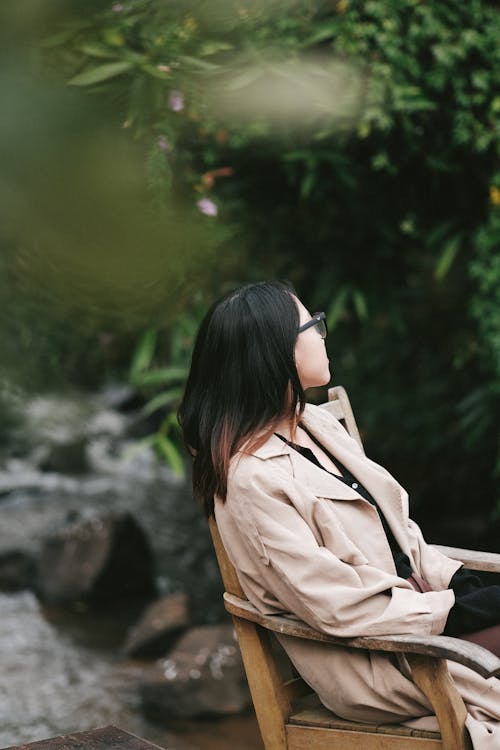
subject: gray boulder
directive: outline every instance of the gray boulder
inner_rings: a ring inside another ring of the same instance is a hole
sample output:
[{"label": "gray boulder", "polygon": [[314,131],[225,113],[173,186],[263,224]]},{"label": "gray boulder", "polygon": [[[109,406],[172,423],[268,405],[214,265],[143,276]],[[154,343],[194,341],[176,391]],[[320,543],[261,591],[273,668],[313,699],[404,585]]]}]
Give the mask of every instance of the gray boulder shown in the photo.
[{"label": "gray boulder", "polygon": [[32,588],[34,584],[36,567],[34,558],[25,551],[12,549],[0,552],[0,591],[16,591],[24,589]]},{"label": "gray boulder", "polygon": [[189,626],[190,620],[188,598],[185,593],[180,592],[169,596],[162,597],[149,606],[138,621],[128,633],[124,646],[124,650],[127,655],[139,657],[156,656],[166,653],[183,630]]},{"label": "gray boulder", "polygon": [[196,626],[181,637],[166,659],[159,660],[144,678],[140,688],[140,694],[143,711],[148,718],[162,722],[174,717],[185,719],[224,716],[239,713],[248,708],[251,702],[241,657],[231,624]]},{"label": "gray boulder", "polygon": [[38,563],[37,591],[43,600],[51,602],[65,602],[77,600],[103,601],[127,596],[150,595],[155,592],[155,576],[153,554],[148,540],[143,530],[129,512],[118,512],[93,517],[85,520],[78,519],[44,539]]}]

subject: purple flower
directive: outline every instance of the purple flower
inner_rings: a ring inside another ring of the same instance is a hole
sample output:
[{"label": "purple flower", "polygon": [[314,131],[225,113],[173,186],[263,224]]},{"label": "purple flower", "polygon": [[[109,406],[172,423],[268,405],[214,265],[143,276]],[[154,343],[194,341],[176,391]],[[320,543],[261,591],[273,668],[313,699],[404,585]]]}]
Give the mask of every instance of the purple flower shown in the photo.
[{"label": "purple flower", "polygon": [[120,3],[114,3],[112,6],[112,11],[118,13],[122,11],[123,11],[123,5]]},{"label": "purple flower", "polygon": [[218,212],[218,207],[213,201],[208,198],[204,198],[197,201],[197,206],[200,212],[208,216],[217,216]]},{"label": "purple flower", "polygon": [[169,142],[165,135],[161,135],[158,139],[157,144],[159,149],[164,152],[170,150],[171,147]]},{"label": "purple flower", "polygon": [[175,112],[181,112],[184,108],[184,94],[180,91],[176,90],[172,90],[169,94],[168,99],[168,104],[169,108]]}]

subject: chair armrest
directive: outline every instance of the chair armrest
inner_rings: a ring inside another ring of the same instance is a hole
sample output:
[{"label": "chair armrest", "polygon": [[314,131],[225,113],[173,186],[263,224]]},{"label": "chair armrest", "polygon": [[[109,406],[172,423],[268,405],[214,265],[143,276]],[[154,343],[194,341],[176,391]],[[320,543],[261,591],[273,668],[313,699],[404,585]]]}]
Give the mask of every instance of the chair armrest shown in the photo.
[{"label": "chair armrest", "polygon": [[484,677],[500,676],[500,659],[483,647],[468,641],[441,635],[416,635],[368,636],[352,638],[342,638],[329,635],[316,630],[301,621],[278,615],[263,615],[249,602],[226,592],[224,596],[225,608],[232,615],[255,623],[271,631],[281,634],[353,648],[359,648],[369,650],[420,654],[441,659],[448,659],[463,664]]},{"label": "chair armrest", "polygon": [[500,554],[494,553],[457,548],[439,545],[430,545],[449,558],[463,562],[464,566],[469,569],[492,572],[500,572]]}]

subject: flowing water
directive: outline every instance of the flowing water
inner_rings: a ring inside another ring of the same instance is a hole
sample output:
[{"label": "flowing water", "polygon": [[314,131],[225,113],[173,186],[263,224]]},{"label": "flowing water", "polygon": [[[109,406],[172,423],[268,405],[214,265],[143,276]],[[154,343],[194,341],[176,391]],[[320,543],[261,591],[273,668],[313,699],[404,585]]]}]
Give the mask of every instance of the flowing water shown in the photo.
[{"label": "flowing water", "polygon": [[[170,722],[164,726],[148,722],[140,712],[138,684],[148,663],[126,658],[121,650],[127,628],[136,620],[145,602],[114,602],[107,610],[93,611],[82,603],[63,608],[42,606],[31,591],[0,594],[0,748],[71,732],[112,724],[151,740],[169,750],[233,750],[260,750],[262,746],[253,714],[212,721]],[[205,521],[193,503],[186,483],[176,478],[164,467],[154,467],[150,456],[125,459],[129,447],[120,434],[117,438],[92,439],[87,449],[93,463],[88,473],[78,476],[41,470],[37,463],[38,437],[33,452],[7,458],[0,464],[0,552],[23,551],[36,557],[45,536],[75,517],[87,518],[110,511],[130,511],[148,535],[157,563],[157,581],[160,594],[184,591],[190,597],[193,624],[220,622],[223,615],[220,580]],[[50,411],[57,414],[61,409],[57,403]],[[76,420],[67,420],[73,428]]]},{"label": "flowing water", "polygon": [[[141,662],[124,659],[103,645],[109,638],[109,614],[104,618],[85,617],[83,613],[62,617],[50,612],[48,621],[32,592],[0,595],[0,748],[75,731],[112,724],[154,741],[168,750],[223,750],[236,747],[242,750],[259,750],[261,746],[255,719],[251,714],[212,722],[175,722],[165,728],[146,721],[141,715],[136,687],[143,668]],[[87,625],[86,640],[95,642],[93,648],[74,639]],[[89,632],[88,627],[92,621],[94,632]]]}]

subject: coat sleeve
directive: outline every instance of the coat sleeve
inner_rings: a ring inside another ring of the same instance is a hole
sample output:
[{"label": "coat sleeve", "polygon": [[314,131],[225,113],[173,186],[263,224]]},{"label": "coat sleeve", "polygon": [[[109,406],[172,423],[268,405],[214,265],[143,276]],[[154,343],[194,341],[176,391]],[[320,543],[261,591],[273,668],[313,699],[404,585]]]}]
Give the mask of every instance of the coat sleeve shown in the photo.
[{"label": "coat sleeve", "polygon": [[426,542],[424,538],[421,530],[417,523],[410,519],[408,521],[408,536],[413,557],[422,576],[432,587],[436,592],[447,588],[453,575],[463,564],[459,561],[450,559]]},{"label": "coat sleeve", "polygon": [[[262,584],[276,599],[284,611],[292,613],[316,629],[340,637],[412,633],[419,634],[442,633],[448,613],[454,602],[454,595],[452,590],[436,591],[422,594],[416,591],[403,579],[367,564],[355,565],[348,562],[349,550],[336,556],[328,549],[319,545],[311,529],[291,502],[294,491],[298,491],[290,477],[283,477],[264,466],[261,471],[250,472],[230,483],[225,510],[233,515],[244,548]],[[238,569],[237,554],[233,554],[233,559]]]}]

